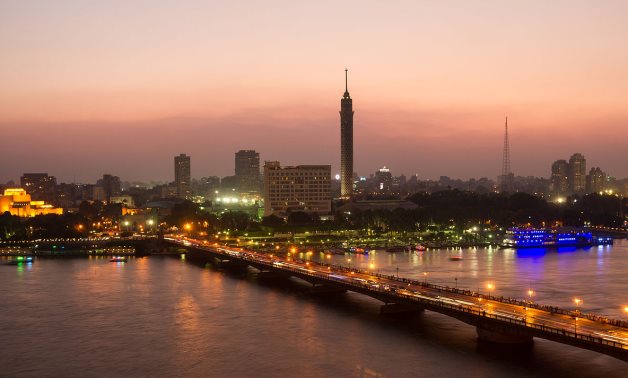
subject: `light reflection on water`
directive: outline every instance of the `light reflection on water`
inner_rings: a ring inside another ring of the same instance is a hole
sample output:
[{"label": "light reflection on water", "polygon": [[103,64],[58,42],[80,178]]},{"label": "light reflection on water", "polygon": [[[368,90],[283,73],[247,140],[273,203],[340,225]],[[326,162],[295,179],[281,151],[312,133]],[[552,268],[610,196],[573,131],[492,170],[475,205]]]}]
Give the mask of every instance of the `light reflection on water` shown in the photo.
[{"label": "light reflection on water", "polygon": [[[474,328],[447,317],[428,312],[409,318],[388,318],[379,316],[379,302],[353,292],[335,297],[317,297],[306,294],[297,282],[258,282],[254,275],[229,274],[176,259],[151,257],[130,259],[128,263],[111,263],[106,259],[40,259],[30,267],[0,266],[0,363],[2,376],[126,376],[299,377],[412,377],[419,376],[520,377],[530,376],[619,377],[626,376],[628,364],[603,355],[540,340],[529,350],[516,350],[477,343]],[[612,247],[565,251],[467,249],[463,250],[427,251],[421,254],[377,252],[368,256],[352,256],[352,265],[368,268],[372,262],[381,273],[402,275],[422,280],[425,271],[430,282],[453,286],[457,277],[459,287],[483,289],[488,281],[496,283],[495,294],[525,297],[525,291],[531,285],[539,302],[568,305],[575,294],[585,299],[584,309],[621,316],[619,305],[625,303],[628,244],[621,241]],[[333,256],[329,261],[346,263],[346,256]],[[463,255],[463,260],[450,261],[452,255]]]}]

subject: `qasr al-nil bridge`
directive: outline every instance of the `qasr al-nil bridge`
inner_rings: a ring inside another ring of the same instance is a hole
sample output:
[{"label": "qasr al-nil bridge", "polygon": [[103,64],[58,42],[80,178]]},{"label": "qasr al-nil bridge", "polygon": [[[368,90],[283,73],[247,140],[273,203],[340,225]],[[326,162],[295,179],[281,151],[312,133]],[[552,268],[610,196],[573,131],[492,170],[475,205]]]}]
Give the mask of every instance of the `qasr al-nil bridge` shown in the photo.
[{"label": "qasr al-nil bridge", "polygon": [[500,298],[460,289],[440,286],[429,283],[327,264],[299,260],[218,245],[187,238],[172,238],[166,237],[163,242],[170,246],[184,248],[188,259],[203,262],[210,262],[226,268],[245,269],[249,266],[259,270],[259,275],[271,278],[296,277],[311,283],[313,291],[323,292],[354,291],[383,301],[382,313],[396,313],[429,310],[449,316],[476,327],[479,339],[493,342],[510,344],[521,343],[531,343],[534,337],[545,339],[606,354],[628,362],[628,322],[610,319],[600,316],[543,305],[526,301]]}]

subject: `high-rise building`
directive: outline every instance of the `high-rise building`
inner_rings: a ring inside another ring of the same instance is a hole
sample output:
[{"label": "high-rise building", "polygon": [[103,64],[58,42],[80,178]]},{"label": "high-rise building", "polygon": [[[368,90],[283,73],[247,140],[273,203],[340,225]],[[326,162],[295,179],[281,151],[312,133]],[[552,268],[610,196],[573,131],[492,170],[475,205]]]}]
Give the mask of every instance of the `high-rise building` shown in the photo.
[{"label": "high-rise building", "polygon": [[292,212],[302,211],[310,214],[325,215],[331,213],[331,165],[305,165],[285,167],[281,167],[278,161],[264,163],[264,215],[268,216],[272,214],[282,217],[286,217]]},{"label": "high-rise building", "polygon": [[121,196],[121,182],[119,177],[108,174],[104,174],[102,179],[97,181],[97,186],[103,187],[104,195],[104,199],[107,203],[111,203],[111,197]]},{"label": "high-rise building", "polygon": [[21,187],[25,189],[31,196],[33,200],[45,201],[51,203],[56,203],[56,179],[54,176],[50,176],[46,173],[25,173],[21,176],[20,181]]},{"label": "high-rise building", "polygon": [[587,178],[587,188],[586,193],[598,192],[603,191],[605,188],[607,180],[607,175],[598,167],[592,167]]},{"label": "high-rise building", "polygon": [[260,175],[259,153],[253,150],[241,150],[235,153],[235,175],[240,193],[259,193],[261,184]]},{"label": "high-rise building", "polygon": [[586,160],[583,155],[579,153],[575,153],[570,157],[569,162],[569,174],[568,178],[569,186],[569,191],[572,193],[584,193],[586,188]]},{"label": "high-rise building", "polygon": [[389,168],[385,166],[376,172],[375,171],[374,180],[376,187],[374,192],[383,193],[389,193],[391,189],[392,185],[393,178]]},{"label": "high-rise building", "polygon": [[181,154],[174,157],[175,178],[175,182],[177,197],[180,198],[187,199],[191,198],[191,168],[190,157],[185,154]]},{"label": "high-rise building", "polygon": [[341,103],[340,117],[341,139],[341,198],[350,198],[353,193],[353,117],[354,113],[352,109],[352,100],[348,91],[348,70],[345,68],[345,91]]},{"label": "high-rise building", "polygon": [[565,160],[556,160],[552,165],[551,170],[551,176],[550,180],[551,184],[551,188],[550,189],[553,194],[559,195],[566,194],[569,189],[569,183],[568,179],[569,173],[569,163]]}]

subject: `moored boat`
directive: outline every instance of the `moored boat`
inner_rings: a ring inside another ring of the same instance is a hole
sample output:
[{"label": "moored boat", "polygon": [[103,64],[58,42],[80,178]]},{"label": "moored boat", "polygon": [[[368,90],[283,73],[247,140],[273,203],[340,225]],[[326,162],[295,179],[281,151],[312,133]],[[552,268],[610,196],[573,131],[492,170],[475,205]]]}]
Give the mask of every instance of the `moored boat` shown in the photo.
[{"label": "moored boat", "polygon": [[125,256],[114,256],[108,261],[113,262],[125,262],[127,261],[127,257]]},{"label": "moored boat", "polygon": [[15,265],[28,264],[32,264],[35,260],[33,256],[17,256],[15,257],[10,259],[3,262],[4,265]]},{"label": "moored boat", "polygon": [[563,228],[546,229],[524,228],[514,228],[507,231],[506,237],[500,245],[503,248],[542,248],[565,247],[587,247],[595,245],[604,245],[613,244],[612,238],[595,236],[587,228],[583,228],[561,227]]}]

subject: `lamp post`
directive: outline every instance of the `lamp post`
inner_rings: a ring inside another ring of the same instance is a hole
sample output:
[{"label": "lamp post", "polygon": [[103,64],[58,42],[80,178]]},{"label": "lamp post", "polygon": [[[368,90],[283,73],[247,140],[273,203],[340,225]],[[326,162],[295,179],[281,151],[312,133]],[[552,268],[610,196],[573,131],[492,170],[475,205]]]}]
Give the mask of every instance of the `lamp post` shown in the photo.
[{"label": "lamp post", "polygon": [[532,296],[534,295],[534,291],[530,289],[527,291],[529,298],[529,303],[533,303],[532,300]]},{"label": "lamp post", "polygon": [[489,299],[492,295],[491,292],[495,287],[496,286],[492,283],[488,283],[487,286],[487,287],[489,294]]},{"label": "lamp post", "polygon": [[579,312],[579,305],[582,304],[582,299],[578,298],[574,298],[574,300],[573,300],[576,306],[576,308],[574,318],[574,334],[578,335],[577,334],[577,323]]}]

